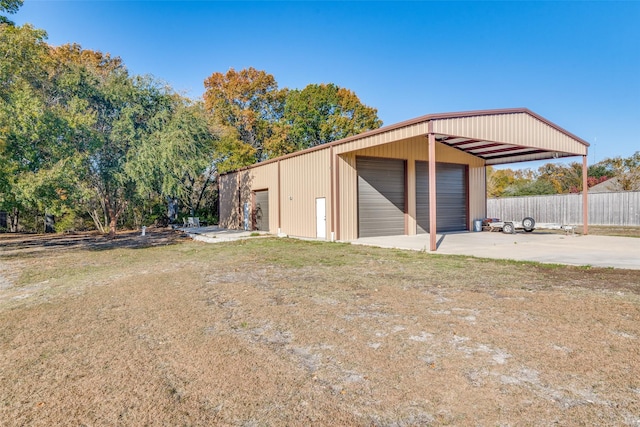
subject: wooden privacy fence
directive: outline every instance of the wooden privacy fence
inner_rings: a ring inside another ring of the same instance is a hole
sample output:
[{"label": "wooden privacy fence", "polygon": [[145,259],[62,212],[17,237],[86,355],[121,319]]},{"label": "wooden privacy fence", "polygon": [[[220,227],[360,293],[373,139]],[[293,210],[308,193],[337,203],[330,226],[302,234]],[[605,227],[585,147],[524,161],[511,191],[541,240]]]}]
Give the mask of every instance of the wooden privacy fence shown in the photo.
[{"label": "wooden privacy fence", "polygon": [[[499,218],[503,220],[520,220],[527,216],[533,217],[535,221],[543,223],[582,224],[582,194],[565,194],[561,195],[534,196],[503,198],[491,198],[487,200],[487,216],[491,218]],[[628,191],[624,192],[596,193],[588,194],[588,218],[589,224],[598,225],[640,226],[640,191]]]}]

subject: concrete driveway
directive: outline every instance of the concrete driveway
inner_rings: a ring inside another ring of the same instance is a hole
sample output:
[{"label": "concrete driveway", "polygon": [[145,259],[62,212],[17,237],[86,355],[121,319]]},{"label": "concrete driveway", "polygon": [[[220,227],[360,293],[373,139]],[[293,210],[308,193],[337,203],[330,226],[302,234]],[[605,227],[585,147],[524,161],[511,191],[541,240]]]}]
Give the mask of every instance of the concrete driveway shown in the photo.
[{"label": "concrete driveway", "polygon": [[[608,267],[640,270],[640,238],[562,234],[535,231],[531,233],[519,232],[515,234],[506,234],[499,232],[468,232],[437,234],[438,250],[434,253],[445,254],[466,255],[484,258],[507,259],[584,266]],[[350,243],[368,245],[381,247],[428,251],[429,243],[429,234],[413,236],[396,236],[361,238]]]}]

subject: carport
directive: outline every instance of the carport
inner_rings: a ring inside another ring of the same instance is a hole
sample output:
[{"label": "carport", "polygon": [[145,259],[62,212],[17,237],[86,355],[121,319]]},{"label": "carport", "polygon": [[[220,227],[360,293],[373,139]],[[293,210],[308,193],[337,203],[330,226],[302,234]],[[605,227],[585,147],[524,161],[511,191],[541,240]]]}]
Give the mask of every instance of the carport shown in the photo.
[{"label": "carport", "polygon": [[[582,156],[583,198],[583,218],[584,234],[588,233],[587,157],[589,144],[583,140],[527,109],[478,111],[463,113],[437,114],[428,120],[428,150],[429,230],[437,230],[437,168],[436,143],[441,143],[484,160],[486,166],[538,160],[555,159],[563,157]],[[430,233],[430,251],[437,251],[437,233]]]}]

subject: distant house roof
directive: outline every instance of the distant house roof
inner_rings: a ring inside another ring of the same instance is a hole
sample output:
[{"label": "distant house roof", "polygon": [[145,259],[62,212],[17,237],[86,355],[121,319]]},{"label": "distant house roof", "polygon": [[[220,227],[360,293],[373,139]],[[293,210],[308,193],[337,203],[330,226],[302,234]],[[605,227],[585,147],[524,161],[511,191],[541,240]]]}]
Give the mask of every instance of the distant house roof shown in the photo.
[{"label": "distant house roof", "polygon": [[589,193],[600,193],[620,191],[619,182],[618,177],[613,177],[590,188],[588,190]]}]

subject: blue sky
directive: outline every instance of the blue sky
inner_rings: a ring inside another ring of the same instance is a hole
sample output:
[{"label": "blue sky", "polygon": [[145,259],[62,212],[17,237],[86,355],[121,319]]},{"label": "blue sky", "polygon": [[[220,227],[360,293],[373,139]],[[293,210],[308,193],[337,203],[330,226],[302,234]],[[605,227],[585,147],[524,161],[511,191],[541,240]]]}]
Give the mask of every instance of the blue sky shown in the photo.
[{"label": "blue sky", "polygon": [[151,74],[193,98],[202,96],[204,79],[213,73],[253,66],[274,75],[280,87],[301,88],[311,83],[333,83],[353,90],[365,104],[375,107],[386,125],[431,113],[481,109],[526,107],[591,143],[589,163],[613,156],[629,156],[640,148],[640,2],[457,2],[282,2],[27,0],[13,19],[18,25],[28,22],[47,31],[51,45],[75,42],[86,48],[119,55],[133,74]]}]

